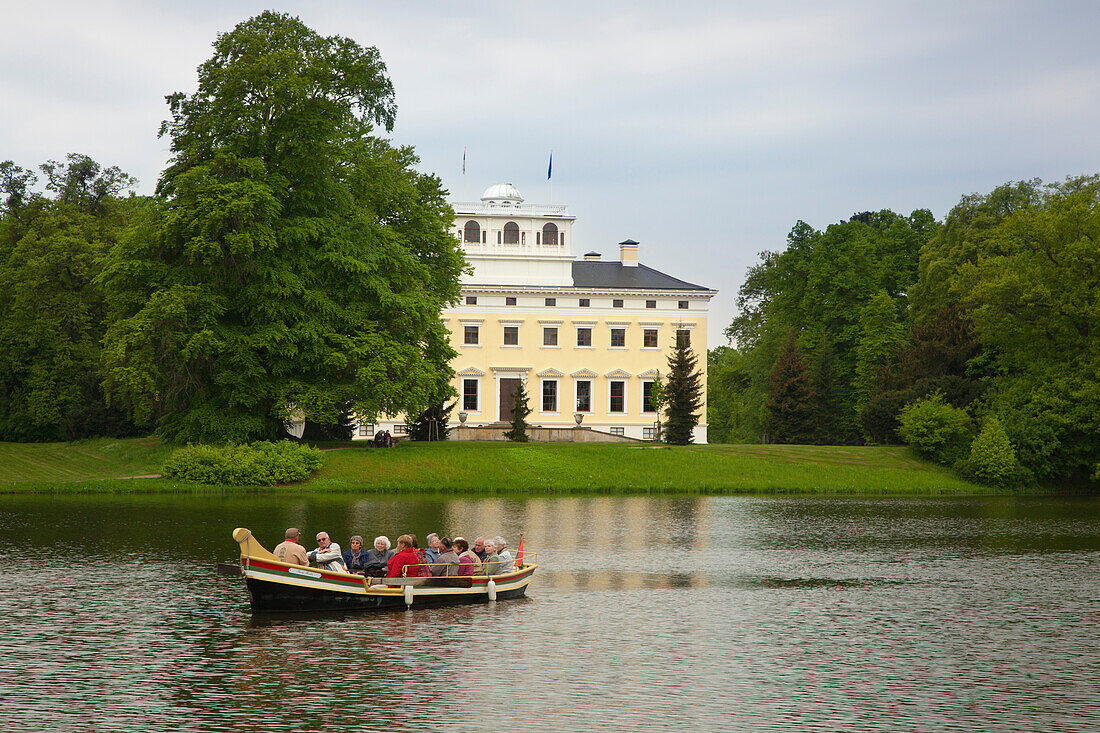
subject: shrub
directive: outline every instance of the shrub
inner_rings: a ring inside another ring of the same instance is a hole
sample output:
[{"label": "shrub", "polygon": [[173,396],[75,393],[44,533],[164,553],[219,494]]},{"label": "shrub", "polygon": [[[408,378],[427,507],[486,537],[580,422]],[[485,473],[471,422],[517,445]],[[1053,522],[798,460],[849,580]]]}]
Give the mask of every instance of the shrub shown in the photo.
[{"label": "shrub", "polygon": [[981,431],[972,443],[969,459],[963,462],[960,467],[963,471],[982,483],[998,486],[1014,485],[1020,482],[1021,473],[1016,454],[1001,421],[996,416],[990,416],[985,422]]},{"label": "shrub", "polygon": [[899,432],[905,442],[927,457],[941,464],[950,465],[964,457],[972,439],[972,423],[966,411],[944,403],[942,393],[937,392],[928,397],[905,406],[899,414]]},{"label": "shrub", "polygon": [[225,446],[193,445],[178,449],[170,456],[163,469],[165,476],[206,484],[227,485],[254,485],[258,486],[290,483],[304,480],[322,464],[320,450],[287,441],[274,443],[230,444]]}]

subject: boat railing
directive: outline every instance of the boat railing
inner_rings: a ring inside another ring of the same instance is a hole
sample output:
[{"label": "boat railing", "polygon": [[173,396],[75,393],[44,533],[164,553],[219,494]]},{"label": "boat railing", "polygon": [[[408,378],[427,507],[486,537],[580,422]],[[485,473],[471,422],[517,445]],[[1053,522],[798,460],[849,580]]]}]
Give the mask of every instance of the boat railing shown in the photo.
[{"label": "boat railing", "polygon": [[[432,575],[431,568],[440,565],[438,562],[434,563],[410,564],[403,566],[403,573],[401,577],[426,577]],[[500,577],[518,572],[529,566],[537,564],[537,553],[524,551],[522,559],[522,565],[516,566],[514,560],[512,568],[502,573],[498,573],[489,577]],[[484,566],[484,561],[478,571],[471,576],[459,576],[456,571],[454,575],[440,576],[435,577],[485,577]],[[416,569],[415,574],[412,569]]]}]

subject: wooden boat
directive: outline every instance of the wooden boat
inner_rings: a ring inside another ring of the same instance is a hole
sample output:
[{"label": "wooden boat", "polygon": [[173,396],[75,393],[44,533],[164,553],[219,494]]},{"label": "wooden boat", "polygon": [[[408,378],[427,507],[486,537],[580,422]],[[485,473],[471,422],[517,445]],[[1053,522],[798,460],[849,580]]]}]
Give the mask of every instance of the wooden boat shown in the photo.
[{"label": "wooden boat", "polygon": [[537,559],[533,553],[524,553],[522,567],[505,574],[490,576],[371,578],[358,575],[284,563],[260,544],[247,528],[235,528],[232,536],[240,545],[241,558],[239,568],[220,566],[221,572],[241,575],[245,580],[253,613],[371,610],[484,603],[523,597],[537,566]]}]

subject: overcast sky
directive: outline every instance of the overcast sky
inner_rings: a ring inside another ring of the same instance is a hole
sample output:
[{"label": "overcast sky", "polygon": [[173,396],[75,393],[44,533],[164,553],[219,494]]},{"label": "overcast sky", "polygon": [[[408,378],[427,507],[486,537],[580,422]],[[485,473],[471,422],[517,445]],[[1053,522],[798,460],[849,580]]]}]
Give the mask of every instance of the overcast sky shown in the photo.
[{"label": "overcast sky", "polygon": [[[1005,181],[1100,172],[1100,3],[972,2],[855,3],[597,2],[283,2],[5,2],[0,3],[0,157],[28,167],[78,151],[137,176],[140,193],[150,193],[167,158],[167,141],[156,137],[169,92],[194,90],[196,66],[209,57],[214,36],[267,8],[292,13],[323,35],[339,34],[379,48],[397,90],[398,116],[393,138],[418,149],[424,170],[438,174],[456,201],[476,200],[490,183],[512,182],[530,202],[567,203],[577,218],[574,252],[595,249],[616,260],[619,240],[638,239],[642,262],[680,278],[717,289],[709,331],[714,346],[733,315],[736,292],[760,251],[782,249],[789,228],[800,218],[819,229],[862,210],[929,208],[940,219],[964,193],[986,192]],[[554,149],[553,188],[545,180],[549,150]],[[467,150],[466,176],[460,172],[463,148]]]}]

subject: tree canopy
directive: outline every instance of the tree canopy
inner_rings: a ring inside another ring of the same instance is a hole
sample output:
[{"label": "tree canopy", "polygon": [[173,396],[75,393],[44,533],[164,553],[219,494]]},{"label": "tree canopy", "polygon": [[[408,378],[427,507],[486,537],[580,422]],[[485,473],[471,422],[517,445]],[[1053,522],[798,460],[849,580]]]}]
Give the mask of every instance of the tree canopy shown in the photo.
[{"label": "tree canopy", "polygon": [[126,406],[140,422],[155,424],[165,436],[179,440],[244,440],[276,436],[296,409],[310,421],[332,423],[349,407],[363,416],[418,410],[446,387],[452,353],[439,312],[458,297],[458,278],[465,264],[458,244],[448,231],[453,216],[438,178],[416,172],[417,157],[409,147],[394,147],[374,134],[378,125],[391,130],[396,112],[393,89],[377,50],[338,36],[322,37],[291,16],[268,11],[217,37],[213,56],[200,66],[196,93],[169,95],[170,118],[160,130],[171,142],[172,159],[158,183],[157,195],[111,253],[101,277],[109,296],[111,322],[105,340],[106,388],[113,399]]},{"label": "tree canopy", "polygon": [[97,281],[104,258],[141,201],[121,194],[136,182],[116,167],[104,167],[84,154],[70,154],[64,162],[50,161],[39,167],[45,177],[45,193],[35,189],[38,176],[8,160],[0,164],[0,314],[0,441],[69,440],[97,435],[123,436],[133,434],[136,429],[119,410],[108,409],[102,393],[101,340],[104,334],[105,296]]}]

